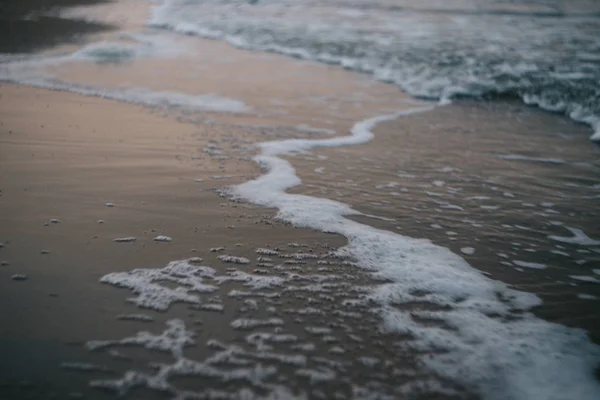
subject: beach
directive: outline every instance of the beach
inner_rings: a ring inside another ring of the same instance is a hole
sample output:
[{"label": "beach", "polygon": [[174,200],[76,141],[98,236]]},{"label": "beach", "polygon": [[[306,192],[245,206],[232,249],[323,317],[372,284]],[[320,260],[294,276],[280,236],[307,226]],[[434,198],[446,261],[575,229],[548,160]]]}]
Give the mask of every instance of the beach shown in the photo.
[{"label": "beach", "polygon": [[347,68],[263,51],[146,25],[161,5],[127,0],[67,8],[51,17],[75,23],[76,41],[60,36],[20,48],[2,44],[0,96],[0,380],[0,397],[8,399],[84,399],[319,398],[528,399],[592,399],[599,392],[600,322],[596,308],[600,298],[599,147],[589,140],[591,126],[527,105],[514,98],[454,99],[451,104],[412,97],[399,87]]}]

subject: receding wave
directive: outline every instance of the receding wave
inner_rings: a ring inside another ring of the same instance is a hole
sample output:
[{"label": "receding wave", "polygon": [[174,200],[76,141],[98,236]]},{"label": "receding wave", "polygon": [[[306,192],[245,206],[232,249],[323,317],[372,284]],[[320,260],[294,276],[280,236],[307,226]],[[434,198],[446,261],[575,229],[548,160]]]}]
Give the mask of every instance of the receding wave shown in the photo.
[{"label": "receding wave", "polygon": [[554,112],[561,112],[578,121],[590,124],[596,133],[591,138],[600,140],[600,19],[596,10],[571,14],[545,6],[545,2],[529,1],[519,10],[497,8],[505,3],[490,0],[466,1],[468,8],[427,9],[425,1],[411,8],[411,1],[392,2],[388,0],[372,2],[361,0],[342,2],[334,0],[310,1],[274,0],[249,1],[233,0],[166,0],[156,7],[149,22],[151,26],[226,41],[239,47],[280,53],[299,58],[334,64],[371,74],[380,80],[396,84],[415,97],[446,101],[459,96],[479,97],[502,94],[516,94],[526,102]]}]

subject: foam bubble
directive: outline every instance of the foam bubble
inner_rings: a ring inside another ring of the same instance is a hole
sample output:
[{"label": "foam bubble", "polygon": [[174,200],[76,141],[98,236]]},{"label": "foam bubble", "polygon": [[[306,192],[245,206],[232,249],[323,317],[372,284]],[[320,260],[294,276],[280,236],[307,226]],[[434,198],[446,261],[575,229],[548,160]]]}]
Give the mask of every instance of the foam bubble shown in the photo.
[{"label": "foam bubble", "polygon": [[171,242],[172,240],[172,238],[168,236],[160,235],[158,236],[156,236],[153,240],[157,242]]},{"label": "foam bubble", "polygon": [[539,269],[544,269],[548,267],[544,264],[532,262],[528,262],[516,260],[512,260],[513,263],[518,266],[526,268]]},{"label": "foam bubble", "polygon": [[[101,282],[132,290],[136,296],[127,300],[140,307],[149,308],[161,311],[168,309],[174,302],[181,302],[195,304],[200,304],[200,297],[193,293],[209,293],[216,290],[215,286],[205,284],[203,279],[212,277],[215,273],[214,269],[207,267],[193,265],[187,260],[171,262],[163,269],[138,269],[128,272],[119,272],[106,275],[101,278]],[[162,282],[174,282],[181,286],[176,289],[171,289]]]},{"label": "foam bubble", "polygon": [[548,158],[544,158],[528,156],[521,155],[515,154],[507,154],[505,155],[498,155],[497,157],[501,159],[513,161],[527,161],[532,162],[552,164],[558,165],[566,163],[563,159]]},{"label": "foam bubble", "polygon": [[168,328],[162,334],[153,334],[145,331],[139,332],[134,336],[114,341],[88,341],[85,346],[91,350],[96,350],[121,345],[136,345],[144,347],[151,350],[157,350],[169,352],[175,357],[182,357],[184,347],[195,344],[195,335],[193,332],[186,330],[184,322],[178,319],[173,319],[166,322]]},{"label": "foam bubble", "polygon": [[467,255],[473,255],[475,253],[475,249],[472,247],[464,247],[460,249],[462,253],[466,254]]},{"label": "foam bubble", "polygon": [[548,236],[550,239],[564,243],[575,244],[583,246],[595,246],[600,245],[600,241],[593,239],[586,235],[584,231],[578,228],[567,227],[565,226],[566,229],[570,231],[573,235],[572,237],[565,237],[554,235]]},{"label": "foam bubble", "polygon": [[591,276],[575,275],[570,275],[569,277],[575,280],[588,283],[600,283],[600,279]]},{"label": "foam bubble", "polygon": [[295,129],[300,132],[316,134],[331,135],[336,134],[335,130],[323,128],[317,128],[307,125],[303,124],[295,125]]},{"label": "foam bubble", "polygon": [[231,325],[234,329],[247,330],[253,329],[258,327],[262,327],[283,326],[283,320],[278,318],[273,318],[261,320],[259,319],[254,319],[240,318],[231,322],[230,326]]},{"label": "foam bubble", "polygon": [[134,242],[138,239],[135,237],[123,237],[121,238],[116,238],[112,241],[119,243]]},{"label": "foam bubble", "polygon": [[238,257],[227,255],[221,255],[216,258],[225,263],[240,264],[246,264],[250,263],[250,260],[246,258],[242,257]]}]

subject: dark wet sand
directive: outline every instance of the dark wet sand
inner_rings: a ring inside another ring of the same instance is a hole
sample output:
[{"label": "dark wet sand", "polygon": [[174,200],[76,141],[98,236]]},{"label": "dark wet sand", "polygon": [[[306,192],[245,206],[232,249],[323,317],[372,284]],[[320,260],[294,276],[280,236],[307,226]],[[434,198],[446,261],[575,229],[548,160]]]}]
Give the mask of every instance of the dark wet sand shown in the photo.
[{"label": "dark wet sand", "polygon": [[41,12],[46,12],[57,7],[62,7],[80,5],[89,5],[106,2],[110,0],[1,0],[0,5],[0,53],[20,53],[38,50],[76,39],[82,35],[106,31],[115,28],[107,24],[62,18],[58,16],[48,15],[40,15]]},{"label": "dark wet sand", "polygon": [[[273,212],[255,206],[230,202],[216,193],[214,189],[248,180],[259,172],[250,161],[230,160],[223,165],[201,152],[209,140],[224,135],[220,130],[176,122],[172,119],[153,115],[140,107],[64,93],[7,85],[2,85],[0,103],[0,239],[5,245],[0,251],[0,259],[9,263],[0,269],[0,359],[12,361],[0,363],[0,392],[12,399],[29,398],[40,399],[39,394],[51,389],[61,398],[70,392],[87,391],[90,374],[74,374],[58,367],[64,361],[107,363],[118,369],[132,365],[89,353],[82,346],[89,339],[116,339],[134,334],[148,324],[116,320],[118,314],[144,312],[123,301],[131,294],[97,282],[106,273],[139,268],[161,268],[170,261],[190,257],[204,257],[211,266],[226,268],[209,248],[225,246],[224,253],[256,259],[255,247],[285,246],[292,241],[310,244],[321,250],[344,245],[344,238],[288,227],[273,219]],[[155,312],[157,322],[151,324],[154,331],[159,331],[164,320],[181,317],[190,321],[213,316],[205,311],[191,314],[183,304],[163,316]],[[206,330],[206,337],[220,337],[221,325],[226,331],[232,314],[227,313]],[[137,236],[136,243],[114,243],[114,238]],[[151,240],[160,234],[174,238],[171,243],[158,243]],[[29,278],[23,282],[10,279],[13,274],[25,274]],[[32,387],[18,389],[21,381],[28,381]],[[149,358],[139,351],[138,365]],[[233,176],[226,179],[210,179],[224,174]],[[49,223],[50,219],[59,219],[61,223]]]}]

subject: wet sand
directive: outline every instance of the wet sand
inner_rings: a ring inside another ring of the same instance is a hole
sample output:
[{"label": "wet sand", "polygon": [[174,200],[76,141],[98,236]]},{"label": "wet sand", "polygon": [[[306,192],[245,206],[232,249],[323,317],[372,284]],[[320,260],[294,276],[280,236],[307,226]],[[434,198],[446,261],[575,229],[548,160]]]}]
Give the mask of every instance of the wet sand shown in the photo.
[{"label": "wet sand", "polygon": [[[284,226],[273,219],[273,212],[250,205],[229,202],[214,190],[247,180],[259,172],[251,162],[234,160],[223,166],[201,151],[211,138],[225,136],[219,129],[182,123],[150,113],[141,107],[71,94],[3,84],[0,101],[1,139],[0,171],[1,193],[0,237],[3,244],[0,259],[8,263],[0,268],[0,289],[2,322],[0,330],[0,358],[14,362],[2,363],[1,374],[7,398],[36,398],[50,387],[58,397],[87,389],[88,375],[71,380],[69,371],[61,370],[60,363],[92,359],[82,344],[91,338],[118,338],[133,334],[144,324],[116,320],[117,315],[136,312],[135,307],[124,302],[127,295],[97,281],[105,274],[120,270],[164,267],[169,261],[190,257],[203,257],[221,264],[209,248],[225,247],[226,254],[256,258],[253,249],[270,245],[276,247],[299,241],[322,249],[344,245],[343,238]],[[180,310],[164,318],[157,314],[157,321],[188,313],[182,305]],[[209,338],[218,335],[221,328],[216,324],[206,332]],[[134,243],[115,243],[114,238],[137,237]],[[173,241],[168,243],[152,241],[158,235],[168,235]],[[11,280],[13,274],[26,274],[27,281]],[[15,389],[21,381],[31,382],[31,388]],[[199,319],[205,312],[196,312],[191,320]]]},{"label": "wet sand", "polygon": [[80,5],[90,5],[107,2],[107,0],[21,0],[17,1],[3,0],[0,4],[0,53],[18,53],[29,52],[54,46],[65,42],[79,39],[83,35],[109,31],[115,27],[108,24],[79,20],[67,19],[56,15],[56,10],[62,7]]},{"label": "wet sand", "polygon": [[[318,305],[318,297],[293,292],[263,304],[278,308],[274,313],[248,311],[243,299],[228,297],[227,291],[244,287],[224,285],[212,299],[224,305],[224,312],[196,311],[184,305],[173,306],[166,314],[139,310],[123,301],[131,294],[97,282],[100,277],[113,271],[164,267],[169,261],[197,256],[224,275],[228,266],[215,258],[225,253],[250,259],[250,270],[257,268],[256,248],[269,246],[291,254],[306,249],[289,247],[288,243],[301,242],[321,258],[346,242],[341,237],[288,227],[273,219],[274,212],[221,198],[214,189],[248,180],[260,172],[245,156],[226,159],[203,151],[211,140],[223,145],[234,137],[252,142],[264,138],[265,131],[235,124],[190,124],[191,116],[178,120],[159,112],[105,100],[12,85],[2,85],[2,218],[0,236],[6,245],[0,252],[10,264],[2,267],[2,356],[16,361],[1,371],[8,398],[36,398],[49,391],[60,398],[70,393],[84,393],[86,398],[110,398],[110,394],[88,388],[89,379],[110,378],[124,368],[144,368],[146,362],[168,359],[161,355],[124,348],[118,356],[86,351],[82,344],[91,339],[118,339],[146,329],[159,333],[163,322],[178,317],[199,334],[198,343],[213,339],[237,343],[249,332],[229,329],[229,323],[239,316],[288,318],[284,326],[302,341],[312,339],[303,329],[306,325],[328,326],[339,307],[318,306],[323,314],[307,317],[279,311]],[[598,323],[593,301],[575,298],[577,292],[599,296],[596,285],[567,283],[570,274],[591,274],[587,269],[597,267],[598,256],[590,253],[569,257],[549,253],[556,243],[547,240],[547,234],[566,234],[547,220],[580,226],[592,237],[598,237],[594,211],[584,189],[571,187],[569,201],[563,205],[551,184],[560,185],[556,172],[576,173],[584,187],[594,185],[595,149],[586,142],[585,128],[547,114],[510,103],[462,103],[379,126],[374,141],[364,146],[315,151],[312,155],[291,158],[305,184],[294,191],[343,200],[360,211],[395,221],[359,217],[361,222],[415,237],[426,237],[459,253],[463,247],[472,246],[476,253],[463,256],[475,267],[519,288],[541,295],[546,302],[536,313],[552,320],[587,329],[597,339]],[[338,317],[333,336],[340,345],[355,350],[333,356],[327,341],[315,351],[324,358],[341,361],[365,356],[392,359],[385,349],[400,338],[378,333],[376,320],[357,326],[353,317]],[[556,141],[556,156],[570,161],[575,151],[589,152],[590,167],[534,163],[526,175],[508,172],[523,170],[517,162],[493,158],[497,153],[532,150],[543,141]],[[334,268],[328,273],[353,275],[355,283],[370,282],[357,268],[334,261],[331,267],[309,260],[303,264],[286,266],[292,273],[311,275],[323,268]],[[547,263],[550,268],[540,271],[505,266],[498,253],[506,253],[510,259]],[[528,142],[521,140],[517,150],[498,136],[524,134],[533,127],[546,126]],[[59,365],[70,362],[87,363],[107,371],[75,372]],[[116,316],[141,312],[153,316],[155,322],[123,321]],[[480,209],[479,201],[467,198],[488,195],[498,210]],[[188,349],[188,356],[199,360],[211,355],[201,346]],[[443,209],[434,193],[468,211]],[[554,202],[561,213],[544,215],[543,201]],[[369,345],[351,345],[356,334],[371,336]],[[535,204],[529,221],[523,219],[522,203]],[[199,380],[173,380],[180,387],[197,388]],[[143,390],[130,393],[130,398],[154,398],[154,393]],[[433,146],[420,133],[429,131],[443,142]],[[333,304],[355,297],[342,288]],[[345,371],[367,380],[364,367]],[[115,238],[136,236],[136,243],[114,243]],[[174,238],[169,244],[152,241],[159,234]],[[398,365],[411,365],[410,359],[400,351]],[[481,152],[481,147],[496,139],[493,152]],[[23,283],[9,279],[15,273],[29,276]],[[564,252],[577,255],[578,247],[565,245]],[[461,118],[448,130],[448,121],[458,114]],[[347,387],[342,383],[334,386],[343,393]],[[460,139],[471,134],[468,147]],[[506,116],[518,112],[519,122]],[[374,316],[359,312],[363,321]],[[223,253],[209,250],[224,245]],[[521,248],[536,248],[531,254]],[[460,174],[447,168],[460,168]]]},{"label": "wet sand", "polygon": [[[88,387],[91,380],[117,378],[127,370],[153,371],[148,362],[170,362],[168,354],[125,346],[115,352],[85,350],[86,340],[121,339],[142,330],[161,333],[167,320],[179,318],[198,335],[185,354],[193,360],[205,360],[214,354],[211,339],[252,349],[248,331],[230,326],[236,318],[281,318],[281,331],[296,336],[293,342],[272,344],[279,353],[308,357],[303,369],[292,360],[260,359],[265,366],[279,369],[271,384],[283,382],[297,392],[310,388],[312,398],[348,397],[356,383],[398,396],[397,386],[429,378],[405,372],[416,365],[413,353],[397,350],[407,338],[381,333],[376,318],[364,305],[352,306],[374,282],[348,261],[332,256],[329,251],[347,243],[343,237],[291,227],[275,219],[275,211],[230,201],[219,193],[225,186],[245,182],[261,173],[250,157],[256,153],[255,143],[289,137],[328,137],[295,127],[300,124],[344,134],[359,120],[412,107],[416,103],[392,87],[337,68],[238,50],[218,42],[176,37],[187,51],[173,59],[152,58],[107,65],[76,63],[60,65],[53,72],[69,82],[115,88],[125,84],[157,90],[175,90],[191,94],[214,93],[243,101],[253,109],[249,114],[224,114],[144,107],[97,98],[8,84],[0,85],[0,243],[0,260],[9,263],[0,267],[0,358],[14,361],[0,364],[0,393],[8,398],[113,398],[114,393]],[[590,238],[598,239],[598,149],[587,141],[588,129],[563,118],[510,102],[462,102],[377,126],[375,140],[362,146],[319,150],[289,158],[304,183],[291,191],[339,200],[372,217],[355,217],[364,223],[413,237],[425,237],[462,255],[474,267],[516,287],[540,295],[546,303],[535,312],[547,319],[587,329],[594,340],[599,341],[599,320],[595,311],[600,285],[572,280],[571,275],[593,276],[600,263],[598,250],[550,240],[548,235],[571,236],[563,226],[581,227]],[[216,292],[202,294],[203,303],[223,306],[210,310],[184,304],[175,304],[166,312],[140,309],[125,301],[133,293],[97,282],[105,274],[142,268],[162,268],[170,262],[198,256],[217,273],[213,281],[240,273],[281,277],[292,291],[278,286],[262,288],[250,297],[232,295],[231,290],[248,290],[245,282],[224,280]],[[220,383],[218,379],[177,376],[169,381],[180,389],[238,389],[248,382]],[[145,388],[128,393],[127,399],[164,398]],[[217,258],[225,254],[249,259],[248,265],[228,264]],[[120,314],[152,315],[154,322],[117,319]],[[260,261],[256,248],[278,249],[271,261]],[[307,368],[339,377],[331,381],[309,377]],[[545,264],[545,270],[517,266],[514,261]],[[291,346],[311,342],[315,349],[298,351]],[[154,242],[158,234],[172,237],[172,242]],[[423,398],[453,398],[446,391]],[[116,238],[136,237],[136,242],[115,243]],[[27,274],[26,281],[11,280],[13,274]],[[82,365],[69,363],[89,363],[96,370],[82,371]],[[258,353],[239,356],[257,362]],[[327,328],[320,333],[305,329],[311,326]],[[140,23],[131,15],[127,28]],[[461,395],[464,390],[445,382]]]}]

